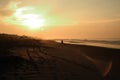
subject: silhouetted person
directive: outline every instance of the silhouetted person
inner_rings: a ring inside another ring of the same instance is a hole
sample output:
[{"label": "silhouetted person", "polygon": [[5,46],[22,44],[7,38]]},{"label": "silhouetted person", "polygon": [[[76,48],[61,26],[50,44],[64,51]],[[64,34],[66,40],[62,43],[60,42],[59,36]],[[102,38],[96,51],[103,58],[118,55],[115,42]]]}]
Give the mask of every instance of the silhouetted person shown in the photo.
[{"label": "silhouetted person", "polygon": [[65,41],[61,40],[61,44],[64,44],[64,42]]}]

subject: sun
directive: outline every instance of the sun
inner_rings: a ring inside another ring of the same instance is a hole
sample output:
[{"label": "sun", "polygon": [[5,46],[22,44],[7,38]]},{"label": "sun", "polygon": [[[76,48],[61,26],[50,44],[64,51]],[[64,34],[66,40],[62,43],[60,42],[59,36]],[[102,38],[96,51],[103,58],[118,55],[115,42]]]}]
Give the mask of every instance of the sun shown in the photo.
[{"label": "sun", "polygon": [[42,16],[42,15],[34,13],[23,13],[26,11],[31,11],[34,9],[30,7],[23,7],[25,8],[21,8],[17,9],[16,14],[15,12],[15,17],[16,15],[18,22],[19,20],[19,24],[20,24],[27,27],[27,28],[32,29],[37,29],[42,28],[45,24],[45,20]]},{"label": "sun", "polygon": [[43,27],[45,24],[45,19],[39,17],[39,15],[35,14],[25,14],[27,15],[22,15],[22,20],[23,18],[22,24],[26,26],[31,29],[37,29]]}]

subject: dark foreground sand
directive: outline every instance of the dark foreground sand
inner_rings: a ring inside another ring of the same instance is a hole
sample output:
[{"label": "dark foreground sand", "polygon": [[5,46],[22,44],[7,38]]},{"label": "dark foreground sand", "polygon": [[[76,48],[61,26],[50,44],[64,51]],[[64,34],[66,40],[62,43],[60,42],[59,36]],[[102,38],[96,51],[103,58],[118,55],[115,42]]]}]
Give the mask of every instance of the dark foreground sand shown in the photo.
[{"label": "dark foreground sand", "polygon": [[12,47],[6,48],[1,46],[0,53],[0,80],[120,80],[120,50],[118,49],[110,49],[106,48],[89,46],[79,45],[67,44],[63,44],[57,43],[53,41],[42,41],[42,46],[36,46],[38,47],[33,46],[29,46],[25,47],[26,46]]}]

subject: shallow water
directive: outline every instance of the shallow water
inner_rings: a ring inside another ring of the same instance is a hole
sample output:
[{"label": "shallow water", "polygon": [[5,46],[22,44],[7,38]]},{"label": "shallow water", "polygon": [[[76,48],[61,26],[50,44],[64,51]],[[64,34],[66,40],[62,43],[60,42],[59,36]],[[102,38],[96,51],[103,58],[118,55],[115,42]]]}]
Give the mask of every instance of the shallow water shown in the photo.
[{"label": "shallow water", "polygon": [[[86,45],[96,46],[103,47],[111,48],[120,49],[120,40],[87,40],[73,39],[67,39],[63,40],[65,42],[63,43],[73,44]],[[62,41],[60,40],[55,40],[55,41],[60,43]]]}]

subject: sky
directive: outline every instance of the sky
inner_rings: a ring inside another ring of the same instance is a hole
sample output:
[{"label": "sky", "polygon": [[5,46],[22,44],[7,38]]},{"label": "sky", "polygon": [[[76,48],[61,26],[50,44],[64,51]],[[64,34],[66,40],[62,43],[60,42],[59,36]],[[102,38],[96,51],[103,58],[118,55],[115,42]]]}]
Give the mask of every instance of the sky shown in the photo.
[{"label": "sky", "polygon": [[0,33],[16,34],[21,35],[26,35],[39,38],[46,39],[55,39],[59,38],[59,39],[63,38],[70,39],[120,39],[120,4],[119,6],[120,0],[0,0]]}]

